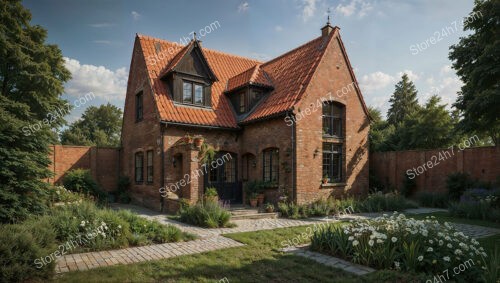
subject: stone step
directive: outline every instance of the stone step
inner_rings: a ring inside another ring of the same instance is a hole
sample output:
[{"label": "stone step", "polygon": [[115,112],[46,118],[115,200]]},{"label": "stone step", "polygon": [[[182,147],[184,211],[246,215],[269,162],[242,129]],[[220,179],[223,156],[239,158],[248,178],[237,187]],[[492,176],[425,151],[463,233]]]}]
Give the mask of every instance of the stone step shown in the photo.
[{"label": "stone step", "polygon": [[259,209],[232,209],[234,210],[230,210],[231,214],[236,215],[255,214],[259,213]]},{"label": "stone step", "polygon": [[256,219],[274,219],[278,217],[278,213],[274,212],[272,213],[258,213],[233,215],[231,216],[231,220],[237,220]]}]

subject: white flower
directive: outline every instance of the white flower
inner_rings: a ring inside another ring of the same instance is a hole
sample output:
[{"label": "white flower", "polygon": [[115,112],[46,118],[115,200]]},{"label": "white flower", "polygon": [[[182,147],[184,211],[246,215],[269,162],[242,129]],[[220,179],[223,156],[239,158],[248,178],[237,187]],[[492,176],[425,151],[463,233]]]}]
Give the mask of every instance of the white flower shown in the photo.
[{"label": "white flower", "polygon": [[81,221],[80,225],[81,227],[85,227],[85,221]]},{"label": "white flower", "polygon": [[371,246],[373,246],[374,242],[373,240],[369,240],[368,244]]},{"label": "white flower", "polygon": [[444,259],[442,260],[449,262],[450,261],[450,257],[446,256],[442,258]]},{"label": "white flower", "polygon": [[428,252],[432,252],[433,250],[432,246],[431,248],[430,246],[427,250]]},{"label": "white flower", "polygon": [[394,244],[398,239],[396,237],[392,237],[391,240]]},{"label": "white flower", "polygon": [[443,241],[441,240],[439,240],[438,244],[439,242],[439,246],[442,246],[443,245]]},{"label": "white flower", "polygon": [[452,244],[450,242],[449,244],[448,242],[447,247],[451,249],[452,248]]},{"label": "white flower", "polygon": [[422,261],[424,257],[421,255],[418,257],[418,261]]},{"label": "white flower", "polygon": [[353,246],[357,246],[359,243],[359,241],[358,240],[354,240],[352,244]]},{"label": "white flower", "polygon": [[429,243],[432,244],[433,244],[433,240],[429,240]]},{"label": "white flower", "polygon": [[120,225],[118,225],[118,229],[121,229],[123,227]]},{"label": "white flower", "polygon": [[382,239],[377,239],[376,242],[380,244],[384,242]]},{"label": "white flower", "polygon": [[396,261],[394,263],[396,269],[399,269],[400,267],[400,263]]}]

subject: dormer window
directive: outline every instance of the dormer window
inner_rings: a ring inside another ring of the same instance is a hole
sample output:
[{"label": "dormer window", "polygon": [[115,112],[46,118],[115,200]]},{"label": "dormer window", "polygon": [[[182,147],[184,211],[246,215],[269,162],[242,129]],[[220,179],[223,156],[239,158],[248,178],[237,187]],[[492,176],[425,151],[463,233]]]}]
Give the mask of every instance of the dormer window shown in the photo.
[{"label": "dormer window", "polygon": [[183,81],[183,103],[190,104],[203,105],[204,103],[204,86],[201,84],[189,81]]}]

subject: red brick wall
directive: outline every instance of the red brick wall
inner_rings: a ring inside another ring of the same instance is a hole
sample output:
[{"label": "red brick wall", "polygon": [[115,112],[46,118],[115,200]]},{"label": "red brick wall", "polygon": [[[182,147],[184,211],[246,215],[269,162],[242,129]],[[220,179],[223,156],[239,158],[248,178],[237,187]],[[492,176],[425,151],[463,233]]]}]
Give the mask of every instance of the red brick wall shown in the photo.
[{"label": "red brick wall", "polygon": [[446,192],[446,179],[449,174],[456,172],[465,172],[469,174],[474,178],[483,181],[495,181],[500,174],[500,147],[478,147],[461,150],[456,148],[452,151],[448,149],[417,151],[382,152],[372,153],[370,157],[370,168],[383,184],[392,186],[400,190],[404,181],[405,175],[408,170],[410,178],[414,175],[417,186],[416,192],[422,191],[437,192]]},{"label": "red brick wall", "polygon": [[53,178],[49,178],[48,182],[52,184],[58,184],[62,183],[62,179],[67,171],[80,168],[83,169],[89,169],[93,177],[102,188],[107,191],[114,191],[117,187],[119,168],[119,149],[115,148],[103,148],[83,146],[73,146],[51,145],[51,153],[49,157],[52,163],[49,167],[55,175]]},{"label": "red brick wall", "polygon": [[[309,202],[319,198],[346,193],[360,195],[368,192],[368,143],[369,121],[364,109],[352,76],[348,68],[347,56],[341,47],[340,39],[334,36],[329,43],[326,51],[308,87],[299,107],[295,110],[297,118],[297,198],[299,203]],[[345,186],[329,187],[321,187],[322,171],[322,141],[334,141],[323,138],[322,129],[322,111],[321,100],[333,101],[343,104],[345,108],[343,152],[343,173]]]}]

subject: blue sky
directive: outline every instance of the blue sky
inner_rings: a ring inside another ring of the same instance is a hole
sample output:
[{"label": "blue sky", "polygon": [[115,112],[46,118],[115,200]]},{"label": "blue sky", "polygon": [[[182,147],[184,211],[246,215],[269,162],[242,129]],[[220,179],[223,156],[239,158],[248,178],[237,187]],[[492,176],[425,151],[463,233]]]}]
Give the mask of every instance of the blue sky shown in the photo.
[{"label": "blue sky", "polygon": [[[70,121],[77,119],[86,107],[109,102],[123,108],[129,67],[135,34],[139,33],[177,42],[195,30],[199,35],[201,29],[209,31],[200,38],[205,47],[265,61],[296,47],[320,35],[320,29],[326,22],[327,9],[331,10],[331,23],[341,28],[341,34],[366,102],[370,106],[374,106],[386,112],[389,106],[388,100],[403,71],[407,72],[419,91],[419,100],[422,104],[432,94],[438,94],[445,103],[453,103],[461,84],[448,58],[449,46],[458,42],[460,36],[464,36],[460,22],[472,11],[473,1],[451,0],[411,0],[407,1],[357,0],[310,0],[236,1],[226,0],[204,1],[164,1],[156,0],[134,1],[102,0],[79,1],[45,0],[27,0],[22,2],[32,13],[32,23],[41,25],[48,30],[48,42],[59,45],[66,60],[66,65],[73,75],[73,79],[67,83],[64,97],[71,102],[91,91],[96,95],[95,99],[76,109],[66,118]],[[216,22],[211,28],[204,28]]]}]

